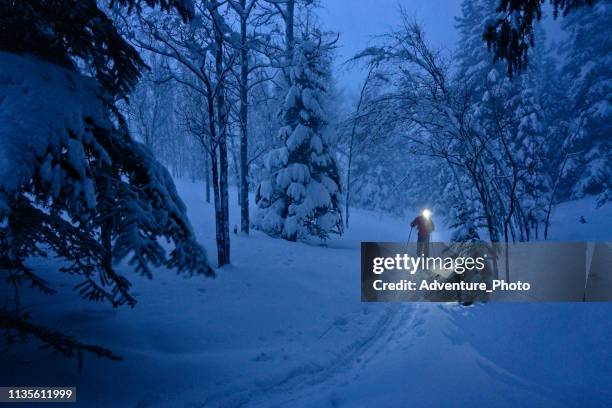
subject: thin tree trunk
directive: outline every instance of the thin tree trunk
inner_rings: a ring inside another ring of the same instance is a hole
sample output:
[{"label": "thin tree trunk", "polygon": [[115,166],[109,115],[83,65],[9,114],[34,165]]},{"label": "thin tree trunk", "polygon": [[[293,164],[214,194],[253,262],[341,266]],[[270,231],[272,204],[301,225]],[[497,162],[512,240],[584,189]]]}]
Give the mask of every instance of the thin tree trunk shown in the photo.
[{"label": "thin tree trunk", "polygon": [[206,196],[206,203],[210,203],[211,178],[211,174],[210,157],[206,157],[205,166],[205,176]]},{"label": "thin tree trunk", "polygon": [[509,228],[512,217],[514,212],[515,206],[515,199],[516,189],[518,182],[517,172],[516,165],[512,157],[508,147],[502,135],[502,142],[511,162],[513,175],[513,180],[510,195],[510,201],[509,210],[507,215],[504,220],[504,229],[505,251],[505,260],[506,278],[506,282],[510,282],[509,248]]},{"label": "thin tree trunk", "polygon": [[284,18],[285,24],[286,49],[285,64],[286,66],[284,70],[288,84],[291,80],[289,72],[290,72],[290,68],[293,64],[294,42],[294,16],[295,0],[288,0],[286,6]]},{"label": "thin tree trunk", "polygon": [[230,245],[229,222],[229,208],[228,185],[228,171],[227,146],[224,137],[221,133],[219,144],[219,163],[220,167],[219,172],[219,181],[222,217],[222,234],[224,239],[222,243],[223,247],[224,260],[224,264],[230,264]]},{"label": "thin tree trunk", "polygon": [[549,227],[551,212],[552,214],[552,209],[556,192],[561,180],[561,176],[563,172],[569,157],[569,153],[565,153],[565,155],[563,159],[560,167],[557,173],[557,176],[554,183],[553,188],[551,192],[549,202],[548,201],[546,216],[544,226],[545,226],[544,231],[544,239],[547,240],[548,238]]},{"label": "thin tree trunk", "polygon": [[[242,202],[240,184],[241,177],[240,164],[240,156],[239,147],[234,146],[234,135],[228,132],[227,141],[228,139],[228,154],[231,154],[232,158],[231,162],[233,166],[233,170],[234,180],[228,182],[234,182],[237,188],[237,192],[236,201],[238,207],[240,208]],[[228,179],[229,181],[229,174]]]},{"label": "thin tree trunk", "polygon": [[485,215],[487,223],[487,228],[489,233],[489,237],[492,242],[499,242],[499,236],[498,231],[492,212],[493,211],[490,207],[490,201],[486,192],[486,187],[484,181],[481,181],[479,177],[476,172],[476,169],[472,167],[465,167],[468,173],[472,179],[474,186],[479,195],[480,199]]},{"label": "thin tree trunk", "polygon": [[348,163],[347,176],[345,212],[345,223],[347,230],[349,227],[349,215],[350,201],[351,179],[351,170],[354,146],[354,141],[356,132],[357,120],[363,101],[364,96],[367,85],[373,71],[371,67],[361,89],[360,94],[359,100],[356,109],[355,120],[353,121],[349,146]]},{"label": "thin tree trunk", "polygon": [[209,91],[206,96],[207,100],[207,108],[210,140],[209,157],[212,176],[212,181],[215,215],[215,226],[217,253],[218,266],[221,267],[227,263],[225,256],[224,246],[225,239],[223,229],[224,224],[221,197],[220,180],[217,153],[218,148],[216,143],[217,137],[217,127],[215,119],[214,104],[215,102],[213,93]]},{"label": "thin tree trunk", "polygon": [[215,66],[217,81],[216,88],[217,110],[217,119],[219,130],[219,182],[221,221],[223,264],[230,264],[230,258],[229,210],[228,184],[228,162],[227,139],[227,131],[228,113],[225,100],[224,77],[223,39],[222,22],[217,7],[217,1],[212,1],[213,8],[212,12],[215,28],[215,41],[216,45],[215,56]]},{"label": "thin tree trunk", "polygon": [[220,197],[219,174],[216,153],[216,148],[211,154],[212,179],[215,213],[215,222],[218,266],[221,267],[226,264],[225,260],[224,247],[223,224],[223,218]]},{"label": "thin tree trunk", "polygon": [[349,212],[350,206],[350,197],[351,179],[351,175],[352,153],[352,137],[351,139],[351,146],[349,150],[348,166],[347,173],[347,184],[346,188],[347,190],[346,194],[345,211],[345,224],[347,231],[349,228],[349,220],[350,216]]},{"label": "thin tree trunk", "polygon": [[224,239],[222,226],[223,224],[223,219],[220,198],[219,173],[218,166],[216,140],[217,138],[217,133],[214,112],[214,97],[210,91],[207,95],[207,104],[209,120],[210,147],[209,154],[209,160],[212,176],[212,181],[215,215],[215,227],[217,250],[218,267],[225,265],[224,244]]},{"label": "thin tree trunk", "polygon": [[[241,232],[249,235],[249,227],[250,223],[249,216],[249,212],[248,163],[248,71],[249,67],[248,62],[247,37],[247,15],[242,15],[240,25],[241,45],[240,60],[241,58],[240,102],[240,126],[241,130],[240,147],[240,188],[241,224]],[[240,0],[241,8],[246,10],[246,0]]]}]

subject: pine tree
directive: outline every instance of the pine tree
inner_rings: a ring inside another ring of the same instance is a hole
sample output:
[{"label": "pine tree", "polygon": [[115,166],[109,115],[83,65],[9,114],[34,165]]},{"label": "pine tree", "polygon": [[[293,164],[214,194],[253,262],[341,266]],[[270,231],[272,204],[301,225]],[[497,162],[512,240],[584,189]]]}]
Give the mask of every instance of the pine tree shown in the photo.
[{"label": "pine tree", "polygon": [[[495,240],[502,228],[501,221],[505,203],[490,193],[491,185],[485,180],[500,172],[499,165],[503,160],[500,149],[490,147],[499,135],[499,127],[494,119],[505,107],[514,94],[515,88],[510,80],[500,75],[502,68],[499,63],[494,63],[488,52],[487,47],[481,39],[487,23],[495,13],[496,0],[464,0],[462,4],[462,15],[456,19],[459,33],[458,50],[456,56],[459,68],[454,79],[461,99],[466,103],[466,115],[474,145],[482,149],[482,154],[475,155],[471,145],[472,141],[460,143],[456,147],[458,156],[470,157],[473,162],[479,164],[473,166],[481,180],[481,186],[476,186],[474,182],[464,183],[474,177],[467,177],[464,169],[453,168],[453,181],[449,189],[451,200],[458,199],[452,206],[449,220],[453,230],[453,238],[456,242],[464,238],[467,242],[478,236],[478,227],[484,224],[483,220],[487,218],[490,239]],[[487,200],[487,204],[483,202],[483,194]],[[500,102],[507,104],[501,107]]]},{"label": "pine tree", "polygon": [[330,75],[330,65],[328,52],[325,48],[310,39],[305,39],[295,46],[295,55],[291,72],[291,86],[288,91],[281,114],[282,127],[278,132],[283,146],[270,152],[266,164],[268,175],[266,179],[260,183],[256,191],[257,212],[254,223],[255,227],[269,234],[293,241],[311,236],[327,240],[330,233],[342,234],[343,230],[341,206],[340,176],[330,144],[333,142],[329,122],[323,107]]},{"label": "pine tree", "polygon": [[461,5],[462,12],[460,16],[456,17],[456,28],[459,34],[459,40],[458,49],[456,55],[458,66],[457,78],[460,83],[464,83],[470,91],[475,91],[481,94],[484,92],[484,80],[494,64],[485,44],[483,43],[482,38],[486,23],[494,13],[496,0],[464,0]]},{"label": "pine tree", "polygon": [[[21,283],[37,287],[50,294],[55,291],[27,261],[32,257],[53,255],[62,259],[58,270],[81,277],[76,289],[85,299],[109,301],[113,306],[136,304],[130,292],[130,282],[115,270],[114,265],[126,258],[142,274],[151,277],[151,266],[165,266],[191,273],[213,274],[203,248],[198,244],[186,215],[186,210],[166,169],[157,162],[147,148],[131,139],[125,122],[115,106],[115,101],[126,97],[135,84],[144,65],[138,53],[122,39],[111,21],[98,7],[95,1],[42,0],[18,1],[0,0],[0,11],[0,147],[0,269],[17,288]],[[32,335],[65,355],[81,355],[82,349],[112,358],[108,350],[82,344],[69,337],[28,322],[16,294],[14,309],[1,309],[0,327],[6,330],[7,338]],[[180,12],[189,13],[183,2],[168,0],[121,0],[121,4],[138,9],[141,3],[177,8]],[[163,237],[172,244],[169,254],[160,242]]]},{"label": "pine tree", "polygon": [[[529,52],[534,46],[537,38],[539,39],[535,25],[542,17],[542,5],[546,0],[497,0],[497,15],[487,22],[486,29],[483,36],[488,46],[493,52],[495,61],[500,60],[506,60],[508,73],[511,77],[515,71],[520,73],[527,66],[530,57]],[[566,16],[583,9],[594,4],[597,0],[550,0],[553,10],[553,17],[557,18],[560,13]]]},{"label": "pine tree", "polygon": [[[466,1],[462,4],[463,15],[457,19],[460,38],[458,57],[459,63],[457,82],[470,106],[468,113],[477,139],[483,143],[482,153],[475,159],[481,162],[479,172],[486,174],[490,217],[507,236],[509,232],[513,239],[527,240],[531,238],[533,229],[538,230],[538,225],[544,222],[549,193],[552,185],[547,167],[548,143],[544,136],[546,132],[546,119],[542,99],[545,89],[543,75],[543,48],[541,44],[531,49],[529,55],[531,63],[520,75],[509,77],[504,74],[503,62],[494,62],[482,42],[482,31],[494,13],[496,1],[482,0],[478,2]],[[473,207],[469,204],[457,207],[455,213],[463,219],[469,214],[468,208]],[[538,26],[534,26],[539,41],[545,42],[544,33]]]},{"label": "pine tree", "polygon": [[589,195],[597,195],[600,203],[611,200],[612,182],[612,161],[610,154],[612,143],[610,136],[612,132],[612,55],[610,51],[612,47],[612,27],[610,23],[612,16],[612,3],[603,1],[591,7],[582,8],[569,15],[564,21],[563,27],[569,34],[566,61],[563,72],[571,86],[569,90],[573,113],[576,119],[572,123],[574,136],[570,150],[577,153],[570,161],[567,168],[568,177],[572,180],[572,196],[577,199]]}]

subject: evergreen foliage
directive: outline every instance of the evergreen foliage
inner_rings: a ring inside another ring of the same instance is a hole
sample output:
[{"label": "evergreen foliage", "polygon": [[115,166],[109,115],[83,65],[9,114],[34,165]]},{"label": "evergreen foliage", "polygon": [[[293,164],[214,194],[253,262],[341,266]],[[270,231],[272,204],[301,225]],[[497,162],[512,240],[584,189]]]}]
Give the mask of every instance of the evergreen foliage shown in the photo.
[{"label": "evergreen foliage", "polygon": [[279,131],[279,137],[283,144],[280,148],[271,151],[267,159],[268,177],[257,186],[256,201],[258,209],[255,219],[255,227],[271,235],[277,235],[291,241],[310,236],[326,239],[330,233],[342,234],[343,230],[341,211],[340,175],[331,145],[333,138],[324,106],[324,100],[330,78],[330,61],[325,49],[310,39],[305,39],[296,46],[294,65],[291,70],[291,86],[287,93],[281,114],[281,121],[283,125]]},{"label": "evergreen foliage", "polygon": [[612,79],[612,3],[603,1],[590,8],[580,9],[566,18],[562,27],[570,34],[566,48],[565,63],[561,71],[570,87],[566,91],[570,101],[570,108],[573,116],[570,120],[573,137],[568,143],[568,150],[575,153],[569,161],[566,172],[571,184],[571,194],[573,198],[580,198],[586,195],[597,195],[600,205],[612,199],[612,156]]},{"label": "evergreen foliage", "polygon": [[[85,299],[110,302],[114,306],[137,303],[129,291],[130,282],[113,268],[115,264],[126,258],[139,273],[152,277],[151,267],[166,266],[184,272],[214,275],[203,248],[198,244],[170,175],[153,157],[148,149],[131,139],[123,118],[115,107],[116,98],[126,97],[138,79],[143,63],[136,51],[122,39],[113,24],[92,0],[77,2],[65,0],[34,1],[0,1],[0,184],[0,270],[15,287],[26,284],[50,293],[55,291],[43,276],[46,272],[30,267],[28,259],[37,256],[62,258],[60,271],[81,277],[75,288]],[[65,354],[65,349],[88,350],[100,355],[110,354],[39,329],[37,325],[24,322],[29,316],[20,310],[19,295],[15,293],[15,309],[2,311],[13,316],[2,324],[9,339],[15,329],[22,335],[31,334]],[[188,9],[180,2],[147,0],[146,4],[176,7],[187,15]],[[121,4],[136,8],[140,7],[140,2],[123,0]],[[159,239],[164,237],[171,246],[167,250]]]},{"label": "evergreen foliage", "polygon": [[[510,76],[515,72],[521,72],[527,65],[530,56],[529,51],[536,43],[536,24],[542,17],[542,5],[546,0],[500,0],[496,9],[496,15],[491,17],[488,21],[484,31],[483,37],[487,44],[494,54],[494,61],[503,60],[507,61],[507,69]],[[564,17],[575,11],[594,4],[597,0],[549,0],[553,7],[553,14],[556,19],[560,11]]]}]

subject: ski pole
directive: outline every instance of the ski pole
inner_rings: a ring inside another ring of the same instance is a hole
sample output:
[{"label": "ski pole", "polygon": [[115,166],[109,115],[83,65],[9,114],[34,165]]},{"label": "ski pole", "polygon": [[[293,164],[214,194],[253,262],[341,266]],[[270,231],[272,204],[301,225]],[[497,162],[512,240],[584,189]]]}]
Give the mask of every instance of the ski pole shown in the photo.
[{"label": "ski pole", "polygon": [[412,232],[414,227],[411,226],[411,228],[409,234],[408,241],[406,247],[406,251],[407,253],[409,249],[409,245],[411,237]]}]

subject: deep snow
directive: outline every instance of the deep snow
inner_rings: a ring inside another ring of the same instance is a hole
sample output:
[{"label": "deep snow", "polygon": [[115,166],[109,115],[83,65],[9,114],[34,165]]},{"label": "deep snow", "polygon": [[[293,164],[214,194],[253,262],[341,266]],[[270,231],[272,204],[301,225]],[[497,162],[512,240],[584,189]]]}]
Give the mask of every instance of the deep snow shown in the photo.
[{"label": "deep snow", "polygon": [[[408,235],[408,222],[371,212],[353,209],[351,227],[343,237],[329,241],[326,247],[273,239],[256,231],[250,236],[232,235],[232,264],[217,271],[218,278],[185,277],[166,270],[156,270],[152,281],[128,271],[138,303],[134,310],[83,301],[72,291],[73,281],[53,271],[53,261],[39,259],[37,267],[52,270],[46,275],[65,292],[53,297],[30,293],[26,299],[35,320],[61,329],[82,339],[109,347],[125,358],[119,363],[86,356],[83,373],[78,374],[75,361],[50,355],[48,350],[34,350],[31,344],[11,347],[5,357],[25,364],[0,362],[0,385],[77,385],[79,402],[88,406],[164,407],[201,406],[307,407],[440,406],[475,404],[500,407],[529,406],[612,406],[612,304],[487,304],[466,308],[451,304],[364,304],[360,302],[359,241],[405,241]],[[564,204],[555,211],[551,234],[557,240],[612,240],[612,205],[595,210],[590,200]],[[179,180],[177,187],[188,207],[192,225],[210,255],[214,259],[213,206],[205,203],[202,184]],[[239,212],[232,194],[231,225],[239,225]],[[438,221],[434,241],[449,237]],[[588,223],[577,222],[581,214]]]}]

